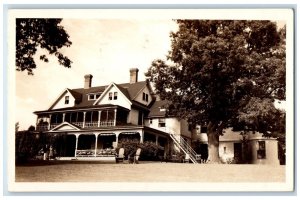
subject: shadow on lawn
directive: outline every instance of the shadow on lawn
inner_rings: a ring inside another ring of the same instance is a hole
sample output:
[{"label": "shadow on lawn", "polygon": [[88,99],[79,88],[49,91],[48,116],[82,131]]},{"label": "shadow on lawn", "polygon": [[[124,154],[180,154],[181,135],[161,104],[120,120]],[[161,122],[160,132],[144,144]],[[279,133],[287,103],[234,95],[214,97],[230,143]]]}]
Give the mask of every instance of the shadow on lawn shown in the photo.
[{"label": "shadow on lawn", "polygon": [[33,160],[29,161],[20,163],[16,163],[16,166],[20,166],[24,167],[29,166],[27,167],[34,166],[40,166],[57,165],[74,164],[115,164],[115,162],[109,161],[88,161],[70,160],[65,161],[57,160]]}]

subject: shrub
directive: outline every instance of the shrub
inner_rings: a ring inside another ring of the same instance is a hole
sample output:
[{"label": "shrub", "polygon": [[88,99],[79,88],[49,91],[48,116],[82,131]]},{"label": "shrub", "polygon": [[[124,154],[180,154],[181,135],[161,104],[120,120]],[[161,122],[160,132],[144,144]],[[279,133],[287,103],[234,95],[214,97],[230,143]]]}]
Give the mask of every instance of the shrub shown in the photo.
[{"label": "shrub", "polygon": [[140,144],[139,140],[135,140],[125,139],[121,141],[120,141],[117,150],[116,148],[117,152],[118,152],[120,148],[124,148],[124,154],[125,158],[128,158],[128,156],[134,156],[138,148],[141,148],[141,151],[140,160],[146,160],[151,161],[160,160],[160,156],[163,156],[164,149],[158,145],[157,145],[153,142],[145,141],[147,142],[141,143]]}]

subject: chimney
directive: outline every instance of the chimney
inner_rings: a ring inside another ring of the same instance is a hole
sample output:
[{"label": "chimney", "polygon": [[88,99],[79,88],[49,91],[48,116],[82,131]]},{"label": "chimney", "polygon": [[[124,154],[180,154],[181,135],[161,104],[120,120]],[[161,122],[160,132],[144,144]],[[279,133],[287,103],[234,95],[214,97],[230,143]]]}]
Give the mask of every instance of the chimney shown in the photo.
[{"label": "chimney", "polygon": [[136,83],[138,80],[138,70],[139,72],[138,68],[131,68],[130,71],[130,84]]},{"label": "chimney", "polygon": [[84,89],[89,89],[90,88],[92,84],[92,80],[93,76],[90,74],[88,74],[84,76],[84,80],[85,78],[84,83]]}]

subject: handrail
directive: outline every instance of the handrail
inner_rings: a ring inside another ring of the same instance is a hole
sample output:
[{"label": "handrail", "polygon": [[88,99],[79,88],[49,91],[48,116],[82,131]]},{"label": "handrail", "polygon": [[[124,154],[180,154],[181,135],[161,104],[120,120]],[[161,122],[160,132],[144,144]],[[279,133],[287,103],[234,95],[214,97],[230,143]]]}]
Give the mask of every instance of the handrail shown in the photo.
[{"label": "handrail", "polygon": [[197,154],[183,138],[179,135],[180,139],[180,141],[177,140],[174,134],[170,133],[169,133],[171,138],[172,138],[175,143],[185,154],[189,155],[189,158],[194,164],[198,163],[197,158],[199,158],[199,154],[198,156]]}]

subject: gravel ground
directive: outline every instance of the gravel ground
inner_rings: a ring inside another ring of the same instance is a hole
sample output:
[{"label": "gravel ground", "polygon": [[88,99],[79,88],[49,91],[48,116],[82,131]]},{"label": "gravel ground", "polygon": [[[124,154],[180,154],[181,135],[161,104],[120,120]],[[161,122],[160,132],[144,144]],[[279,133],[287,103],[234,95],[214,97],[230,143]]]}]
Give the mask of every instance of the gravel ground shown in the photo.
[{"label": "gravel ground", "polygon": [[72,162],[52,161],[54,162],[40,163],[33,163],[16,167],[16,182],[171,182],[175,181],[202,182],[285,182],[285,166],[261,165],[243,165],[233,164],[229,165],[223,164],[204,164],[176,163],[144,162],[140,162],[140,164],[127,164],[85,162]]}]

